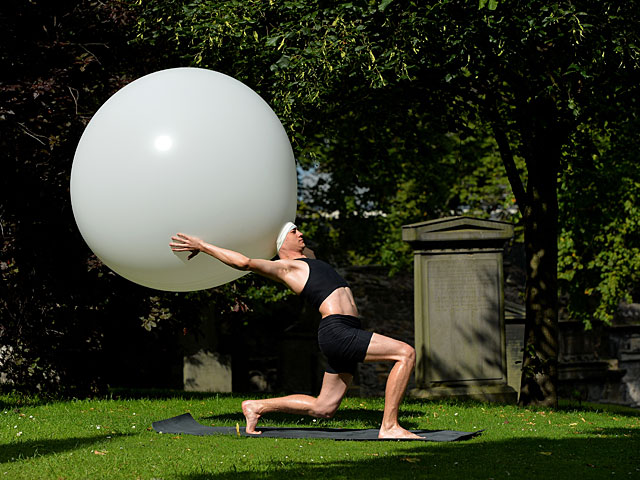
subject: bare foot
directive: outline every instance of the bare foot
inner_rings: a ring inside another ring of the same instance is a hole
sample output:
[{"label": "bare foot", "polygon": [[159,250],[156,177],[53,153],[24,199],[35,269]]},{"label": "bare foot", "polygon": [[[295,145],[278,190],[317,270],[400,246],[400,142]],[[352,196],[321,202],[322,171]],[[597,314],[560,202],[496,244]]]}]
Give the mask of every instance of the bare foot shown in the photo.
[{"label": "bare foot", "polygon": [[247,434],[261,434],[261,431],[256,431],[255,428],[259,419],[261,416],[257,412],[258,406],[256,401],[247,400],[242,403],[242,410],[244,415],[246,419],[246,430],[245,430]]},{"label": "bare foot", "polygon": [[421,439],[421,437],[397,425],[397,426],[387,429],[380,428],[378,438],[405,439],[403,438],[412,439]]}]

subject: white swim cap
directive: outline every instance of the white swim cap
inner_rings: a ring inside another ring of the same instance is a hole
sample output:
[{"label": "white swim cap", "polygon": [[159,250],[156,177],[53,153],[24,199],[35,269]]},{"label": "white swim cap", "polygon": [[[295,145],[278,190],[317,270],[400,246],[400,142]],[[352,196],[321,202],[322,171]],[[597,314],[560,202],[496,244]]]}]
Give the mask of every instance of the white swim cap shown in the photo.
[{"label": "white swim cap", "polygon": [[297,228],[297,226],[291,222],[287,222],[283,227],[278,237],[276,242],[277,252],[279,252],[280,248],[281,248],[288,233],[292,230],[296,228]]}]

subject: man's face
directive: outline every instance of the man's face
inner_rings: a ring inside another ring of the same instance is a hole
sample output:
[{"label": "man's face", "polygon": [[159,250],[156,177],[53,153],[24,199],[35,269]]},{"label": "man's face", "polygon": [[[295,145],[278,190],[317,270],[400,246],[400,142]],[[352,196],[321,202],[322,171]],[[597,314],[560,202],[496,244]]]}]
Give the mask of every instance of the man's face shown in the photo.
[{"label": "man's face", "polygon": [[298,249],[302,250],[306,246],[304,241],[303,234],[296,228],[295,228],[288,232],[284,245],[282,246],[286,245],[290,249]]}]

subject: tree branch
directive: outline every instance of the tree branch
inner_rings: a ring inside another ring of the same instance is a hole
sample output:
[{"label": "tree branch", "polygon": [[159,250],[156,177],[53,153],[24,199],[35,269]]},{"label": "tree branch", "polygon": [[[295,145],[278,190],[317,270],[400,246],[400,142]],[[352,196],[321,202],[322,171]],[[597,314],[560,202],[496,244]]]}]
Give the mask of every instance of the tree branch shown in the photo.
[{"label": "tree branch", "polygon": [[31,137],[40,143],[45,146],[48,145],[40,138],[45,138],[46,140],[47,136],[39,135],[31,131],[26,127],[24,123],[18,122],[17,123],[22,129],[23,133]]},{"label": "tree branch", "polygon": [[517,203],[521,211],[526,207],[528,203],[525,188],[515,163],[514,156],[505,129],[502,128],[503,123],[498,110],[498,104],[497,100],[488,85],[487,88],[487,100],[485,106],[499,151],[505,167],[508,179],[510,183]]},{"label": "tree branch", "polygon": [[510,146],[509,141],[503,129],[498,126],[495,122],[492,122],[492,127],[502,160],[517,203],[520,209],[524,209],[527,204],[526,192],[514,160],[513,153]]}]

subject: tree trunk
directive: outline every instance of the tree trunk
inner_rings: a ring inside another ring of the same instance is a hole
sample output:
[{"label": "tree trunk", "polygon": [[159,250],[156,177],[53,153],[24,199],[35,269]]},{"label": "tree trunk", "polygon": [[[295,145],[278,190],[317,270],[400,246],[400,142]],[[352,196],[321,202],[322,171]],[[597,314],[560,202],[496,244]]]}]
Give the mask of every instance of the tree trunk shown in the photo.
[{"label": "tree trunk", "polygon": [[532,187],[532,193],[540,198],[524,209],[525,242],[527,266],[525,343],[520,400],[521,404],[557,405],[558,323],[557,272],[557,213],[553,214],[550,210],[555,210],[555,190]]},{"label": "tree trunk", "polygon": [[558,296],[557,292],[558,222],[557,179],[564,131],[557,122],[555,109],[534,109],[528,113],[523,132],[523,153],[527,164],[528,176],[526,192],[526,205],[521,206],[523,217],[527,266],[525,344],[520,399],[521,405],[557,406],[558,357]]}]

